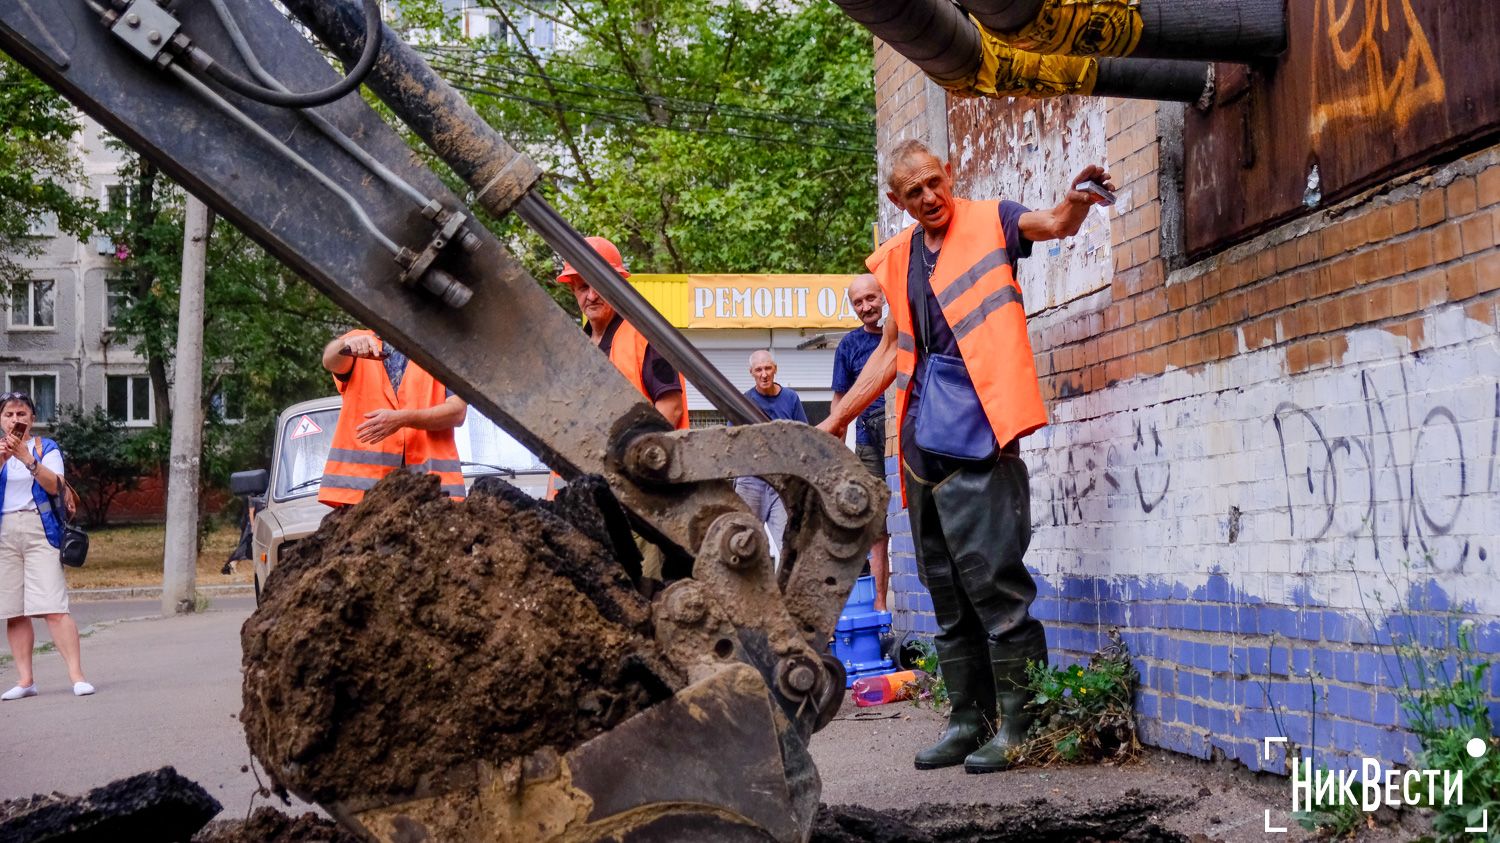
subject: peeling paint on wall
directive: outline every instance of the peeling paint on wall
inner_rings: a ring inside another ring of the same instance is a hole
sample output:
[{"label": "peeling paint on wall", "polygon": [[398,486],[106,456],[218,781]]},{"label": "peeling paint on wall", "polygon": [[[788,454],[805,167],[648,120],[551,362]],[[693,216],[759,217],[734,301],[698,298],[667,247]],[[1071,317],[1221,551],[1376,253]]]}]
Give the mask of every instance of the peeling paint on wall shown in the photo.
[{"label": "peeling paint on wall", "polygon": [[[949,107],[950,133],[949,153],[959,195],[974,199],[1009,198],[1033,208],[1048,208],[1060,202],[1073,177],[1088,164],[1106,163],[1105,99],[1066,97],[1043,100],[952,99]],[[1020,264],[1020,282],[1026,293],[1027,310],[1033,313],[1074,299],[1109,285],[1112,266],[1108,212],[1101,209],[1089,214],[1081,231],[1070,239],[1036,244],[1031,258]]]}]

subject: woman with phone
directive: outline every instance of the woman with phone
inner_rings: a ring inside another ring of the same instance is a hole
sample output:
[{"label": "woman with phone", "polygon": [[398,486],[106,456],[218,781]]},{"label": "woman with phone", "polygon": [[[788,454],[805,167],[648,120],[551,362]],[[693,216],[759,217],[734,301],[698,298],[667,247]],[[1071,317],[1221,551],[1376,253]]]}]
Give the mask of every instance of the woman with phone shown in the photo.
[{"label": "woman with phone", "polygon": [[63,513],[56,511],[51,500],[62,500],[63,455],[54,440],[29,436],[37,412],[34,403],[25,392],[11,392],[0,395],[0,489],[4,492],[0,510],[0,617],[5,617],[7,636],[20,679],[16,686],[0,695],[0,700],[10,701],[38,695],[31,666],[34,644],[33,617],[45,618],[55,646],[65,660],[76,696],[86,696],[96,691],[82,673],[79,632],[70,612],[59,552],[63,530]]}]

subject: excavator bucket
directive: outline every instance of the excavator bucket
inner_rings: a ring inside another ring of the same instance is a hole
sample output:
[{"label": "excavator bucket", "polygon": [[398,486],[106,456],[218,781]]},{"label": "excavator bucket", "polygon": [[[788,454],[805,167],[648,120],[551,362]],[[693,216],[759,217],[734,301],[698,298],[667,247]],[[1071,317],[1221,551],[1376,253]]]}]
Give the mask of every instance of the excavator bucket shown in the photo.
[{"label": "excavator bucket", "polygon": [[819,786],[816,770],[798,738],[787,739],[787,721],[777,713],[759,673],[745,664],[735,664],[686,688],[667,700],[561,756],[547,749],[499,769],[485,763],[451,771],[406,800],[367,804],[350,801],[326,806],[342,823],[386,843],[456,840],[532,843],[575,841],[802,841],[817,806]]}]

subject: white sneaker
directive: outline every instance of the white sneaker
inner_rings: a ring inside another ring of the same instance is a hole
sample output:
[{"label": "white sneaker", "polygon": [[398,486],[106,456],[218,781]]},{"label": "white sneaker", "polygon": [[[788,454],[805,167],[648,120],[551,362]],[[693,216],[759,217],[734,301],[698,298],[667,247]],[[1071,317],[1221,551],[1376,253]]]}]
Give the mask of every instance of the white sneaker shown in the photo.
[{"label": "white sneaker", "polygon": [[32,685],[26,686],[17,685],[0,695],[0,700],[7,701],[17,700],[28,697],[36,696],[38,692],[34,683]]},{"label": "white sneaker", "polygon": [[77,696],[85,696],[95,694],[95,688],[89,683],[85,681],[74,682],[73,689],[73,693]]}]

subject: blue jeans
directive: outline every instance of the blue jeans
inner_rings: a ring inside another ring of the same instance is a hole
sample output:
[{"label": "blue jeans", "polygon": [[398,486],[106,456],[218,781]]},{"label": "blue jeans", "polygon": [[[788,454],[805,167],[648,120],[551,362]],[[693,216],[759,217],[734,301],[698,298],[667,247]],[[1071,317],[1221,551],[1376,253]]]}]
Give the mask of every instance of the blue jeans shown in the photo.
[{"label": "blue jeans", "polygon": [[765,481],[757,477],[740,477],[735,480],[735,490],[745,502],[753,515],[769,528],[771,538],[773,543],[772,556],[779,562],[784,533],[787,522],[787,514],[781,500],[773,488]]}]

